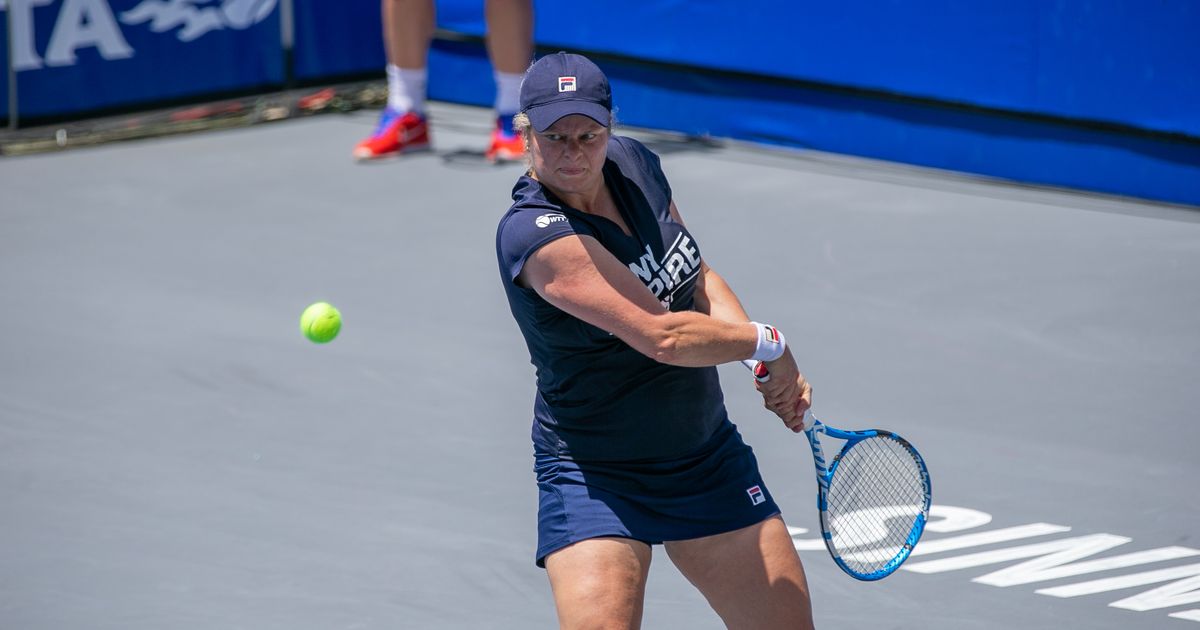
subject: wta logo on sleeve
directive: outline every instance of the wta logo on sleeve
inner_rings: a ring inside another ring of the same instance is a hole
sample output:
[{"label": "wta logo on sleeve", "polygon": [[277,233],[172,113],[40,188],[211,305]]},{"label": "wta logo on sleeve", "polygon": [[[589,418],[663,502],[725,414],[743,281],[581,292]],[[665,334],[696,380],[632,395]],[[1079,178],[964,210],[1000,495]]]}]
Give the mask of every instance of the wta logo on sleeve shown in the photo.
[{"label": "wta logo on sleeve", "polygon": [[765,502],[765,496],[760,486],[756,485],[747,489],[746,491],[750,498],[752,505],[758,505]]},{"label": "wta logo on sleeve", "polygon": [[544,214],[537,217],[534,222],[538,228],[545,228],[549,226],[553,223],[567,221],[567,217],[565,215],[558,213],[547,213],[549,214]]}]

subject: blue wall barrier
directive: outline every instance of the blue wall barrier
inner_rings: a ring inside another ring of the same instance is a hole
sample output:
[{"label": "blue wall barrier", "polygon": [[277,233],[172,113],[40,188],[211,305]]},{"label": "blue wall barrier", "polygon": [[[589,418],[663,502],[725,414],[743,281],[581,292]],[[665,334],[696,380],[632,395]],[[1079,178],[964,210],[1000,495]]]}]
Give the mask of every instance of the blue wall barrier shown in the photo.
[{"label": "blue wall barrier", "polygon": [[[626,124],[847,153],[1032,182],[1200,205],[1200,16],[1200,5],[1190,0],[1004,0],[849,0],[841,3],[648,0],[610,0],[599,4],[536,1],[535,37],[542,50],[566,49],[590,52],[612,77],[621,120]],[[0,0],[13,24],[21,117],[80,115],[108,108],[282,86],[287,78],[310,82],[364,74],[381,76],[384,60],[378,0],[293,0],[295,46],[287,69],[280,41],[279,0]],[[439,28],[468,36],[468,41],[437,41],[430,56],[430,98],[487,106],[493,99],[492,72],[479,39],[484,33],[482,0],[438,0]]]},{"label": "blue wall barrier", "polygon": [[[588,12],[577,3],[545,2],[537,4],[536,39],[539,43],[658,61],[860,88],[1015,111],[1127,124],[1154,130],[1200,134],[1200,10],[1195,0],[1056,0],[845,0],[841,2],[680,2],[636,0],[611,0]],[[482,35],[484,29],[476,0],[446,0],[439,21],[450,30]]]},{"label": "blue wall barrier", "polygon": [[[703,73],[675,72],[667,80],[660,69],[618,60],[600,60],[600,65],[610,77],[619,123],[631,126],[663,129],[848,154],[992,176],[1024,182],[1081,189],[1200,206],[1200,143],[1173,141],[967,109],[897,101],[799,86],[767,84],[749,79],[724,78],[717,81]],[[437,99],[490,107],[493,90],[488,62],[475,47],[457,43],[436,44],[430,62],[430,91]]]},{"label": "blue wall barrier", "polygon": [[9,78],[7,72],[9,68],[8,53],[8,14],[3,3],[9,0],[0,0],[0,18],[4,18],[0,22],[0,69],[5,70],[6,73],[4,77],[0,79],[0,117],[6,121],[9,119],[9,103],[10,99],[9,88]]},{"label": "blue wall barrier", "polygon": [[386,62],[383,39],[379,0],[295,0],[294,5],[295,43],[293,57],[293,74],[297,80],[310,80],[367,73],[382,73]]},{"label": "blue wall barrier", "polygon": [[[1028,182],[1200,205],[1200,44],[1200,5],[1184,0],[1153,3],[1019,0],[965,3],[943,0],[762,3],[688,3],[685,12],[680,3],[613,0],[583,16],[577,4],[539,3],[534,37],[542,47],[592,51],[613,80],[619,120],[627,124],[859,155]],[[437,98],[480,105],[491,104],[490,67],[459,45],[436,46],[431,62],[430,91]],[[480,36],[485,30],[477,1],[455,0],[438,16],[441,27]]]}]

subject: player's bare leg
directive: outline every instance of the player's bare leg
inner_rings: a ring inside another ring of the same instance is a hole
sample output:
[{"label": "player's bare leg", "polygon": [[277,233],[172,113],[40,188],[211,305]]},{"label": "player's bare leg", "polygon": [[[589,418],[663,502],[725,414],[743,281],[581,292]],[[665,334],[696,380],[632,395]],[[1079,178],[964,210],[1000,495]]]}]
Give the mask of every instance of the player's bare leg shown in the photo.
[{"label": "player's bare leg", "polygon": [[809,591],[804,571],[782,518],[776,516],[758,524],[728,533],[692,540],[668,542],[664,545],[670,558],[679,569],[701,592],[730,629],[764,630],[777,629],[813,629],[813,624]]},{"label": "player's bare leg", "polygon": [[581,541],[550,554],[546,559],[545,564],[555,600],[560,628],[573,630],[586,628],[623,629],[638,629],[641,623],[646,582],[652,555],[649,546],[641,542],[623,538],[596,538]]}]

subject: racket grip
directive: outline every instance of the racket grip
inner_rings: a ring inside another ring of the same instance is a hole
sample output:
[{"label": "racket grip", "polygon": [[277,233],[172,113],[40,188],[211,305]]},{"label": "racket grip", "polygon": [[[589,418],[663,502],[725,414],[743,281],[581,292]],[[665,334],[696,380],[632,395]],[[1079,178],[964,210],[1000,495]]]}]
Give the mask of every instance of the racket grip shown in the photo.
[{"label": "racket grip", "polygon": [[[741,363],[754,374],[756,381],[764,383],[770,380],[770,375],[766,367],[762,362],[751,359],[741,361]],[[815,428],[814,423],[815,418],[812,416],[811,409],[805,411],[802,423],[805,431],[811,431]]]},{"label": "racket grip", "polygon": [[752,372],[756,380],[761,383],[769,382],[771,376],[763,363],[753,359],[742,360],[742,364]]}]

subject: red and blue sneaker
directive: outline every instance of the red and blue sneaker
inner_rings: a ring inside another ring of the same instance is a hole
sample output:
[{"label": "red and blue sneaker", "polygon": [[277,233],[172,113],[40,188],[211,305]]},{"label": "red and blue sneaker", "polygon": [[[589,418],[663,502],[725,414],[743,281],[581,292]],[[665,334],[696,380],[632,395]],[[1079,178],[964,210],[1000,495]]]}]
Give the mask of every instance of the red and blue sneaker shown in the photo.
[{"label": "red and blue sneaker", "polygon": [[430,141],[428,125],[426,118],[414,112],[401,113],[389,107],[384,110],[374,134],[357,144],[353,151],[353,156],[359,160],[368,160],[430,149]]},{"label": "red and blue sneaker", "polygon": [[525,149],[524,142],[520,135],[513,129],[510,117],[502,116],[498,118],[496,127],[492,133],[490,146],[485,153],[486,159],[491,162],[508,161],[521,161],[524,157]]}]

